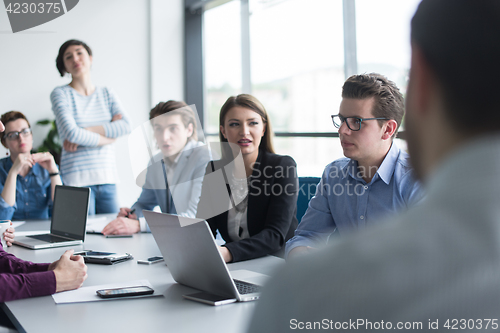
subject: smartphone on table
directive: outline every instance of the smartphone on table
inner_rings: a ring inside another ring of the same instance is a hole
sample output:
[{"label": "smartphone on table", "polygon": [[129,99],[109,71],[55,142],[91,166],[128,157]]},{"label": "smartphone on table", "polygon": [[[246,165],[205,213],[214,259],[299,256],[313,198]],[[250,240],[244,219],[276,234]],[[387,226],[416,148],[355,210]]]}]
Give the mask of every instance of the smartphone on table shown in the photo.
[{"label": "smartphone on table", "polygon": [[102,298],[113,298],[124,297],[137,296],[153,294],[154,290],[147,286],[137,286],[133,287],[118,288],[108,289],[96,290],[97,295]]},{"label": "smartphone on table", "polygon": [[155,256],[153,257],[148,258],[145,260],[138,260],[137,263],[140,264],[144,264],[148,265],[164,261],[163,257],[161,256]]}]

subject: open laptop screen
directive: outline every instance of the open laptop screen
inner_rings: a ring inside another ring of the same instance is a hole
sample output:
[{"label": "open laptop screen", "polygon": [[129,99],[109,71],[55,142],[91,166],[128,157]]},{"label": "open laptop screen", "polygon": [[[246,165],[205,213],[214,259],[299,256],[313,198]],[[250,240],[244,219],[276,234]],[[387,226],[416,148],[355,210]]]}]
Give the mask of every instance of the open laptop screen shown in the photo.
[{"label": "open laptop screen", "polygon": [[53,208],[51,228],[51,233],[57,235],[63,236],[84,241],[85,232],[88,210],[90,190],[89,188],[85,188],[65,186],[58,186],[56,188]]}]

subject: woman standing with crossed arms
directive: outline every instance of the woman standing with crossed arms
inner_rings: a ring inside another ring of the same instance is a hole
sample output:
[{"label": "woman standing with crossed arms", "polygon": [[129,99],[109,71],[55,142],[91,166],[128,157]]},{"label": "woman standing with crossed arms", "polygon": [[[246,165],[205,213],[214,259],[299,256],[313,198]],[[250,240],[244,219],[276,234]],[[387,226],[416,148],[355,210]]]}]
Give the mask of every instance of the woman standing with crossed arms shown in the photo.
[{"label": "woman standing with crossed arms", "polygon": [[86,186],[91,188],[91,195],[89,209],[89,214],[114,213],[118,211],[115,185],[118,181],[113,144],[116,138],[130,133],[130,127],[129,122],[115,94],[109,88],[96,86],[92,83],[90,70],[93,59],[91,49],[83,42],[76,40],[69,40],[60,47],[56,62],[57,68],[62,77],[66,72],[71,75],[72,81],[67,85],[56,87],[51,94],[52,109],[55,115],[60,137],[65,141],[61,159],[61,173],[63,182],[67,185],[76,186]]}]

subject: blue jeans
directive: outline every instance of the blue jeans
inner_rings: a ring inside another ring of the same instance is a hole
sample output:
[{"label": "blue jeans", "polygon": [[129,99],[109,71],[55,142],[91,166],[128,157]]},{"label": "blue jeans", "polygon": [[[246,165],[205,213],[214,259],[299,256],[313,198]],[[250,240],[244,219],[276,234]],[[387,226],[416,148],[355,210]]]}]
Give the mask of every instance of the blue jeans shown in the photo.
[{"label": "blue jeans", "polygon": [[116,196],[116,184],[104,184],[102,185],[98,185],[88,186],[91,190],[90,200],[89,207],[89,215],[99,214],[114,213],[118,213],[119,209]]}]

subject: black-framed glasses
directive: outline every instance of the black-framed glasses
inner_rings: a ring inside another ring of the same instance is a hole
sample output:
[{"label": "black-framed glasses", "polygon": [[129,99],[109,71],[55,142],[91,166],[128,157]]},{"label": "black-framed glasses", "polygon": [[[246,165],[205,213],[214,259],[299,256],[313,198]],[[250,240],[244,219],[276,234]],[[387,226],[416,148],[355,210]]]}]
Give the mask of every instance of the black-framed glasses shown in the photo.
[{"label": "black-framed glasses", "polygon": [[334,125],[337,129],[341,127],[342,123],[346,122],[347,125],[350,130],[355,131],[359,131],[361,128],[361,124],[363,121],[372,120],[389,120],[389,118],[384,118],[380,117],[376,118],[371,118],[349,117],[345,117],[339,114],[335,115],[331,115],[332,119]]},{"label": "black-framed glasses", "polygon": [[18,136],[24,137],[28,137],[32,132],[31,128],[26,128],[18,132],[16,131],[10,132],[6,134],[5,135],[5,139],[9,141],[14,141],[18,139],[20,137]]}]

